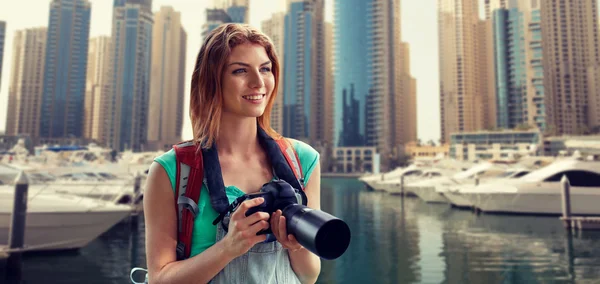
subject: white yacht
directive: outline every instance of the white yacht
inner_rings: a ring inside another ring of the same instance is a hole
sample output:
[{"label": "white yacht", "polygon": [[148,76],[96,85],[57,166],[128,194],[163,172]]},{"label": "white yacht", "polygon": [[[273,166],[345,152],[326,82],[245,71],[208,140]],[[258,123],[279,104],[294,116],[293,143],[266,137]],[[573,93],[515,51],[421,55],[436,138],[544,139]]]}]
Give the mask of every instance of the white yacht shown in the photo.
[{"label": "white yacht", "polygon": [[[37,194],[29,192],[28,197],[25,238],[26,249],[34,251],[47,250],[58,250],[77,249],[83,247],[129,215],[131,210],[130,206],[116,205],[87,198],[70,195],[50,194]],[[0,244],[7,245],[10,223],[14,199],[14,185],[2,185],[0,189]]]},{"label": "white yacht", "polygon": [[[423,168],[425,169],[416,170],[405,172],[405,174],[397,179],[380,182],[380,186],[383,187],[383,190],[392,194],[402,194],[402,178],[404,178],[404,185],[406,185],[418,181],[431,179],[443,176],[450,175],[454,173],[454,171],[447,170],[434,168]],[[409,191],[405,191],[405,194],[409,195],[413,195],[415,194]]]},{"label": "white yacht", "polygon": [[379,191],[384,190],[384,188],[380,183],[387,180],[398,180],[405,173],[409,171],[413,171],[418,169],[418,167],[414,165],[409,166],[404,168],[399,167],[389,172],[380,174],[375,174],[367,176],[360,177],[359,180],[366,184],[370,188],[374,190]]},{"label": "white yacht", "polygon": [[450,177],[442,177],[418,181],[407,185],[406,190],[410,191],[426,202],[437,203],[448,203],[449,201],[444,195],[438,192],[439,191],[452,186],[474,184],[480,179],[485,179],[493,176],[497,176],[500,173],[505,171],[507,167],[505,164],[500,164],[489,162],[483,162],[472,167],[465,171],[457,173]]},{"label": "white yacht", "polygon": [[600,161],[594,160],[586,160],[579,158],[570,159],[561,159],[545,167],[532,172],[518,179],[507,180],[500,183],[483,184],[471,189],[462,190],[462,194],[472,202],[474,206],[485,212],[496,212],[538,214],[562,214],[562,193],[561,178],[566,175],[570,183],[571,207],[572,214],[583,215],[600,215],[600,165]]},{"label": "white yacht", "polygon": [[[460,184],[462,185],[451,186],[447,188],[440,188],[436,190],[439,193],[443,194],[449,201],[453,206],[464,208],[472,207],[473,205],[469,199],[465,198],[462,194],[462,190],[468,190],[479,185],[476,184],[468,184],[470,185]],[[507,179],[514,179],[519,178],[531,172],[531,170],[524,168],[510,168],[504,172],[483,182],[487,184],[490,183],[500,183]]]}]

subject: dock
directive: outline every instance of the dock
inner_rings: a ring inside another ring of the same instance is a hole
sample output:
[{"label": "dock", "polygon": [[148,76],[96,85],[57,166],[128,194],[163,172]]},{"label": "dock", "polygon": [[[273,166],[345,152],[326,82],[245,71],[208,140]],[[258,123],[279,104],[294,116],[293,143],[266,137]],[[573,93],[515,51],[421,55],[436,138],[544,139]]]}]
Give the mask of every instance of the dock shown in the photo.
[{"label": "dock", "polygon": [[595,217],[573,216],[572,214],[570,190],[571,185],[566,175],[562,177],[561,181],[562,193],[561,191],[562,199],[562,209],[563,213],[560,219],[563,223],[566,229],[581,230],[600,230],[600,217]]},{"label": "dock", "polygon": [[585,217],[576,216],[572,217],[561,217],[560,220],[563,221],[564,226],[568,229],[583,230],[600,230],[600,217]]}]

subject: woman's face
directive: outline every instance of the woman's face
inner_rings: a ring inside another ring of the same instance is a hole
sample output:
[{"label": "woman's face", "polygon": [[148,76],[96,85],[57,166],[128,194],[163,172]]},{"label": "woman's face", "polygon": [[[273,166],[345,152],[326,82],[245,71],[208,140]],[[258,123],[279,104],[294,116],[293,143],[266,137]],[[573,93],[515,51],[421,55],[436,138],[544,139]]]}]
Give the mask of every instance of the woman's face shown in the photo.
[{"label": "woman's face", "polygon": [[224,113],[231,114],[242,117],[258,117],[262,115],[265,109],[274,87],[274,76],[271,70],[272,64],[263,46],[257,44],[245,43],[237,46],[233,48],[224,68],[222,83],[223,99],[224,103],[223,108]]}]

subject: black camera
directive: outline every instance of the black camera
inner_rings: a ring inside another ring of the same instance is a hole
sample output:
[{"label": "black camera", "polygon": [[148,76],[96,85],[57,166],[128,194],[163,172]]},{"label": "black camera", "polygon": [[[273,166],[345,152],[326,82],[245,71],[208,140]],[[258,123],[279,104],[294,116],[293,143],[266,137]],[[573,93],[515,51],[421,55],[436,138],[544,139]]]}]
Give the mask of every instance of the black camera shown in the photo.
[{"label": "black camera", "polygon": [[[293,234],[299,243],[307,249],[322,258],[327,259],[336,259],[344,253],[349,245],[351,237],[351,233],[347,224],[343,221],[323,211],[312,209],[306,206],[307,202],[306,196],[301,191],[294,188],[288,183],[282,180],[277,180],[264,184],[259,193],[245,195],[239,200],[238,204],[245,200],[262,197],[264,198],[264,202],[257,206],[250,208],[246,213],[246,217],[259,211],[268,213],[271,215],[278,210],[281,210],[283,215],[286,219],[286,229],[289,234]],[[271,228],[259,232],[259,234],[268,234],[272,233]]]}]

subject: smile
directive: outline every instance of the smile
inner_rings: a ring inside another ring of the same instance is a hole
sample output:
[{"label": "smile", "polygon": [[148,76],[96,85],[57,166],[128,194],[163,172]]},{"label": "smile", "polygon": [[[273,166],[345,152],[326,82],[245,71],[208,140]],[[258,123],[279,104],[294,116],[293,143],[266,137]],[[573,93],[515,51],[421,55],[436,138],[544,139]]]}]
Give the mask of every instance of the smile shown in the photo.
[{"label": "smile", "polygon": [[265,94],[261,94],[259,95],[251,95],[243,96],[243,98],[254,103],[257,103],[262,101],[265,96]]}]

